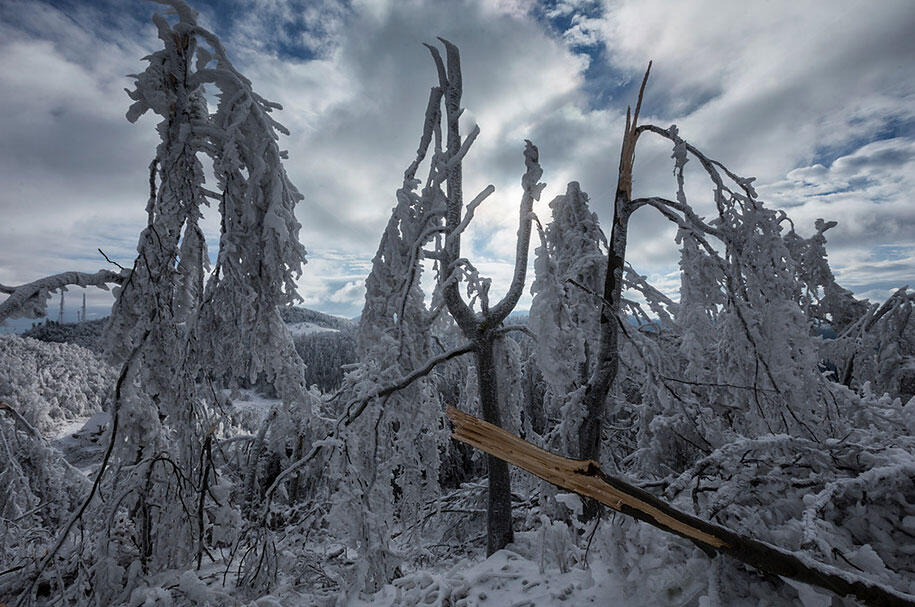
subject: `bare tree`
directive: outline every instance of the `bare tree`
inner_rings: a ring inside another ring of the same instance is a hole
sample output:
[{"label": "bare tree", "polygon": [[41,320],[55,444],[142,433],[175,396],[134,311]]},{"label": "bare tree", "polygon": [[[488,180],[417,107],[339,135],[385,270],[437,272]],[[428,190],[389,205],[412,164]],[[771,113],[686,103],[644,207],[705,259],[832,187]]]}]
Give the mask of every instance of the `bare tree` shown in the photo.
[{"label": "bare tree", "polygon": [[[597,363],[590,377],[583,399],[586,415],[579,430],[579,458],[598,461],[599,457],[601,424],[606,398],[613,386],[619,369],[619,334],[618,317],[620,308],[628,233],[628,222],[636,206],[632,201],[632,173],[636,143],[638,136],[637,125],[643,94],[650,70],[650,63],[641,85],[635,111],[632,115],[627,109],[626,126],[622,144],[616,193],[614,198],[612,222],[600,315],[600,328]],[[592,519],[598,510],[597,502],[590,501],[585,504],[584,516]]]},{"label": "bare tree", "polygon": [[[473,345],[480,404],[484,419],[498,426],[503,423],[499,404],[494,346],[501,324],[515,307],[522,293],[525,282],[530,239],[533,202],[538,199],[544,185],[538,181],[542,173],[538,160],[538,150],[530,141],[526,142],[524,156],[526,171],[522,178],[524,192],[521,203],[513,278],[507,294],[496,305],[490,305],[488,294],[490,280],[480,278],[474,266],[461,255],[461,234],[472,219],[475,210],[494,189],[490,185],[465,206],[462,183],[462,161],[480,131],[475,126],[465,141],[460,133],[459,120],[461,115],[462,79],[459,51],[456,46],[444,39],[440,39],[447,53],[444,61],[437,48],[428,45],[438,71],[440,93],[433,94],[444,102],[445,150],[441,150],[441,114],[437,103],[431,103],[427,111],[427,123],[434,124],[436,152],[431,164],[427,192],[444,200],[444,245],[431,255],[439,262],[438,284],[445,304],[465,336]],[[489,489],[487,513],[487,550],[490,555],[512,541],[510,480],[507,464],[495,457],[487,456]],[[467,280],[467,292],[472,298],[469,303],[463,299],[460,288],[461,278]],[[444,182],[445,192],[440,191]]]},{"label": "bare tree", "polygon": [[[684,252],[694,250],[716,277],[701,289],[720,294],[720,307],[734,336],[729,373],[737,377],[744,376],[758,411],[752,422],[765,425],[769,432],[789,430],[789,426],[796,426],[813,439],[817,439],[816,432],[804,418],[804,413],[792,410],[788,398],[760,399],[759,390],[767,390],[781,396],[787,391],[780,384],[772,362],[778,363],[777,347],[760,343],[766,331],[757,315],[772,301],[786,302],[784,313],[792,317],[793,329],[778,333],[789,333],[806,326],[797,297],[803,279],[791,254],[791,241],[779,235],[786,214],[763,207],[752,185],[753,178],[741,178],[721,163],[710,158],[680,137],[676,126],[663,128],[650,124],[637,124],[651,66],[650,62],[640,88],[634,112],[628,109],[622,145],[603,292],[599,294],[600,312],[598,359],[589,379],[583,399],[586,415],[579,429],[579,455],[581,459],[599,461],[602,423],[607,414],[606,402],[617,381],[620,367],[620,339],[625,330],[622,315],[629,219],[641,207],[652,207],[680,229],[678,239],[684,239]],[[676,201],[655,196],[633,198],[633,169],[637,139],[645,133],[657,135],[673,144],[674,172],[677,184]],[[690,158],[695,159],[712,184],[717,217],[710,222],[698,215],[687,199],[684,188],[684,167]],[[795,345],[786,342],[781,352],[784,358],[799,362],[812,356],[809,344]],[[597,512],[597,502],[590,501],[585,505],[584,518],[593,518]],[[797,389],[814,393],[817,381]],[[769,417],[780,418],[772,424]]]}]

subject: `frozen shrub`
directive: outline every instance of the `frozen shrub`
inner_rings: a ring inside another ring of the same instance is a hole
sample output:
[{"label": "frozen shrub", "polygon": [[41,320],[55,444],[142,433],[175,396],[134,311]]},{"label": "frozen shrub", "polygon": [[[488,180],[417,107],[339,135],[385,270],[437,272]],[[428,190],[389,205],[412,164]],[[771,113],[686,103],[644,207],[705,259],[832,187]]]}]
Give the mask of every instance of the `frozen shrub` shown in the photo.
[{"label": "frozen shrub", "polygon": [[95,353],[79,346],[65,343],[52,343],[14,336],[1,336],[0,341],[0,401],[5,401],[16,408],[29,422],[41,431],[48,431],[56,424],[88,416],[101,411],[114,382],[114,370]]}]

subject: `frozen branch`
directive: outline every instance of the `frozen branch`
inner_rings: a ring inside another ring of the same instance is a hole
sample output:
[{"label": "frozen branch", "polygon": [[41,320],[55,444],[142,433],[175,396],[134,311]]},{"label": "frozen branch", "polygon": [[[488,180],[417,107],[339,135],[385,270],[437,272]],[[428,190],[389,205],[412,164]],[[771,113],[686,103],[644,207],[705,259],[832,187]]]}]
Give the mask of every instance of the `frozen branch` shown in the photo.
[{"label": "frozen branch", "polygon": [[94,286],[107,290],[109,284],[122,284],[126,278],[125,273],[117,273],[107,270],[100,270],[94,274],[72,271],[49,276],[26,284],[15,287],[0,285],[0,291],[10,296],[0,304],[0,324],[9,318],[40,318],[46,314],[47,306],[52,292],[70,286]]},{"label": "frozen branch", "polygon": [[752,185],[754,178],[742,178],[734,173],[720,162],[709,158],[694,146],[680,138],[675,127],[665,129],[651,124],[639,125],[635,132],[639,134],[645,131],[649,131],[669,140],[677,145],[683,145],[688,152],[698,159],[703,168],[719,190],[734,193],[725,186],[721,176],[721,171],[742,189],[747,202],[755,203],[757,195]]},{"label": "frozen branch", "polygon": [[473,344],[466,344],[429,359],[420,367],[384,386],[349,402],[344,413],[336,421],[333,428],[324,439],[317,442],[306,455],[291,464],[279,474],[265,493],[262,519],[266,519],[273,494],[292,473],[306,465],[314,459],[323,451],[324,447],[336,439],[342,429],[352,425],[366,409],[371,402],[379,398],[383,398],[407,387],[417,380],[426,376],[438,365],[473,351]]},{"label": "frozen branch", "polygon": [[478,125],[474,125],[467,137],[461,144],[460,148],[456,152],[449,156],[445,164],[444,169],[449,171],[460,163],[469,152],[470,148],[480,133],[480,128]]},{"label": "frozen branch", "polygon": [[[676,202],[660,197],[648,197],[633,200],[631,204],[634,210],[643,206],[651,206],[657,209],[670,219],[671,215],[665,212],[664,207],[676,210],[683,213],[685,219],[688,219],[693,229],[698,229],[705,233],[716,237],[723,240],[722,234],[720,230],[713,227],[696,215],[692,208],[687,204]],[[674,221],[683,228],[686,224],[680,221]]]},{"label": "frozen branch", "polygon": [[517,234],[515,265],[512,281],[508,292],[501,301],[492,308],[490,316],[490,323],[495,324],[502,322],[515,307],[523,291],[525,283],[533,213],[533,202],[539,199],[545,184],[539,181],[543,171],[539,163],[539,153],[537,147],[526,139],[525,144],[524,156],[526,171],[522,178],[522,184],[524,191],[520,208],[519,226]]},{"label": "frozen branch", "polygon": [[452,230],[448,231],[446,238],[446,246],[465,230],[474,216],[475,211],[478,206],[495,191],[495,187],[491,183],[473,199],[467,206],[465,214],[460,223]]},{"label": "frozen branch", "polygon": [[433,135],[441,119],[441,113],[440,106],[443,91],[441,87],[433,87],[430,91],[425,117],[422,136],[416,154],[416,158],[404,173],[404,181],[409,182],[414,180],[416,172],[420,164],[426,155]]},{"label": "frozen branch", "polygon": [[840,596],[853,596],[865,604],[873,606],[912,607],[915,603],[915,596],[905,594],[878,582],[816,561],[801,553],[794,553],[698,518],[679,510],[644,490],[616,477],[606,475],[594,461],[568,459],[544,450],[506,431],[449,406],[446,413],[454,425],[453,438],[521,468],[559,487],[593,499],[623,514],[662,530],[690,540],[710,556],[719,553],[725,554],[762,572],[795,580],[829,590]]}]

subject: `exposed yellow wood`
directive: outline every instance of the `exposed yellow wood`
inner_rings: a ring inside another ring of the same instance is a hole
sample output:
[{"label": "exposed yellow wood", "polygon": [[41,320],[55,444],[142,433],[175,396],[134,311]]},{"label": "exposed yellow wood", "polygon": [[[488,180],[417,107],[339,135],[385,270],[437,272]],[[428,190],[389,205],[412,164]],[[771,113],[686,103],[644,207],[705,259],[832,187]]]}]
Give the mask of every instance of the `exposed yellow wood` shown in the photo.
[{"label": "exposed yellow wood", "polygon": [[654,519],[659,525],[714,548],[728,547],[726,543],[721,539],[678,520],[660,510],[655,506],[617,489],[604,481],[596,463],[592,461],[569,459],[544,450],[502,429],[450,406],[446,413],[453,423],[455,429],[453,437],[527,471],[555,485],[594,499],[617,511],[627,507],[638,510]]}]

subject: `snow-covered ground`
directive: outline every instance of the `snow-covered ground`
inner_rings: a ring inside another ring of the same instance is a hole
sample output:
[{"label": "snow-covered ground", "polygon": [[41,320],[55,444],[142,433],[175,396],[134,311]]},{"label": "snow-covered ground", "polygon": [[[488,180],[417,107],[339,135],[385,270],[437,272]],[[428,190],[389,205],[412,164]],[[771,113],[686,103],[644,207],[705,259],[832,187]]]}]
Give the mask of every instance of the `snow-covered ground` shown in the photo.
[{"label": "snow-covered ground", "polygon": [[48,432],[46,436],[54,447],[59,450],[70,464],[88,476],[100,463],[104,449],[104,433],[110,419],[109,413],[102,411],[88,417],[83,417],[58,425]]},{"label": "snow-covered ground", "polygon": [[[354,547],[344,548],[335,532],[314,534],[296,521],[277,534],[281,579],[268,596],[238,598],[231,574],[223,587],[228,552],[216,553],[202,571],[170,571],[149,579],[135,594],[145,599],[130,605],[247,605],[293,607],[318,605],[471,607],[476,606],[548,607],[570,605],[714,607],[722,605],[792,605],[796,607],[851,607],[853,600],[839,600],[807,586],[788,582],[798,592],[749,571],[729,558],[710,559],[689,544],[642,525],[620,534],[620,519],[606,519],[596,530],[593,546],[581,526],[544,515],[544,500],[533,500],[532,486],[513,482],[519,496],[530,498],[516,504],[515,543],[485,559],[481,537],[484,500],[469,500],[456,506],[437,502],[430,508],[428,534],[419,531],[411,540],[393,533],[391,549],[406,556],[397,578],[371,595],[347,584],[353,572],[369,562]],[[87,349],[69,344],[46,344],[28,338],[0,336],[0,395],[39,423],[41,432],[76,471],[67,478],[92,479],[105,447],[108,414],[98,411],[115,375]],[[909,464],[911,449],[902,444],[894,450],[882,452],[872,445],[854,453],[865,454],[874,470],[861,472],[853,482],[840,479],[822,493],[817,536],[843,547],[842,558],[852,566],[887,584],[901,578],[889,568],[903,569],[912,546],[893,537],[911,537],[915,516],[889,516],[900,510],[911,513],[911,499],[896,496],[882,476]],[[220,391],[227,416],[226,432],[253,432],[278,401],[249,388]],[[786,476],[803,486],[807,476],[783,463],[778,475],[767,477],[759,462],[782,461],[772,444],[787,444],[788,436],[774,436],[743,443],[767,455],[744,472],[756,487]],[[915,426],[915,400],[898,415],[899,403],[886,396],[880,414],[911,431]],[[852,527],[885,539],[878,554],[868,543],[861,547],[837,535]],[[473,513],[460,520],[465,532],[460,538],[438,538],[437,529],[459,519],[456,512]],[[574,514],[581,507],[577,496],[560,493],[553,498]],[[787,546],[798,527],[788,524],[777,537]],[[336,330],[303,321],[302,334]],[[875,507],[884,516],[868,528],[861,527]],[[732,476],[738,468],[722,455],[722,469]],[[785,509],[771,501],[763,513],[769,515]],[[894,483],[912,478],[907,467]],[[889,536],[899,524],[907,536]],[[735,451],[739,459],[746,457],[743,446]],[[741,518],[733,518],[729,525],[739,528]],[[456,491],[473,494],[464,484]],[[866,498],[876,504],[863,509]],[[715,595],[723,587],[725,601]],[[762,524],[753,534],[766,533]]]},{"label": "snow-covered ground", "polygon": [[536,532],[519,534],[516,543],[484,560],[475,561],[464,559],[444,571],[426,570],[398,579],[367,599],[355,599],[349,604],[361,606],[391,607],[407,605],[449,605],[465,607],[484,606],[543,607],[558,605],[586,605],[621,606],[634,604],[621,602],[621,593],[618,581],[611,578],[606,568],[600,563],[588,569],[576,568],[563,572],[556,568],[542,568],[530,552],[536,552]]}]

